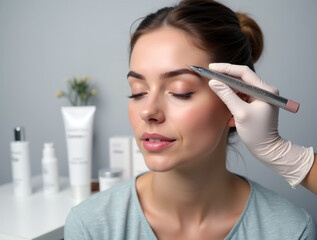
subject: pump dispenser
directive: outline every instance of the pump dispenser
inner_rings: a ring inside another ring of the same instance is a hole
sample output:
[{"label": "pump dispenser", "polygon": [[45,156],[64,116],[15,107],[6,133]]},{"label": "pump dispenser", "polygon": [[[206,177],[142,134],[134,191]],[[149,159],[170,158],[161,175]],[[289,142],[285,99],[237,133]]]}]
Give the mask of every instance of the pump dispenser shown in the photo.
[{"label": "pump dispenser", "polygon": [[53,143],[44,143],[43,153],[42,164],[43,185],[43,192],[46,194],[53,194],[58,192],[59,191],[58,166],[58,162],[56,157],[55,156],[55,151]]},{"label": "pump dispenser", "polygon": [[20,127],[16,127],[14,130],[14,140],[11,144],[11,154],[12,172],[13,184],[14,192],[15,196],[21,197],[25,197],[31,195],[32,191],[31,178],[31,169],[30,165],[29,146],[29,142],[25,141],[25,137],[24,128]]}]

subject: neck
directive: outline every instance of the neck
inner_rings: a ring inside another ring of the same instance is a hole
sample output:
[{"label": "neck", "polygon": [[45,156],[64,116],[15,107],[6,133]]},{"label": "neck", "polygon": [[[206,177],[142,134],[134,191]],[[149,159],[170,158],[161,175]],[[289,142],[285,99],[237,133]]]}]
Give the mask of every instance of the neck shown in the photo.
[{"label": "neck", "polygon": [[206,214],[216,213],[228,207],[228,203],[232,200],[232,196],[234,188],[235,176],[227,171],[224,159],[218,159],[214,162],[209,160],[210,164],[203,164],[192,166],[162,173],[158,172],[151,173],[151,192],[153,203],[163,211],[167,211],[174,215],[177,219],[196,219],[195,221],[201,222],[205,218]]}]

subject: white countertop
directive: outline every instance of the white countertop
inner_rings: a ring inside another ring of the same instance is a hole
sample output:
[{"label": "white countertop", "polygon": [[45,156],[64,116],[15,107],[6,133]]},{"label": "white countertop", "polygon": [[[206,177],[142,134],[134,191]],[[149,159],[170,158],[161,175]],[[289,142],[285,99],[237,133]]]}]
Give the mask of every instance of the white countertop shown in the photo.
[{"label": "white countertop", "polygon": [[13,193],[13,187],[11,183],[0,186],[0,240],[27,240],[31,239],[42,240],[54,240],[63,239],[63,231],[66,218],[71,208],[75,203],[72,198],[68,178],[64,177],[60,177],[60,190],[58,193],[50,195],[45,195],[42,190],[42,176],[37,176],[32,178],[33,194],[28,197],[15,197]]}]

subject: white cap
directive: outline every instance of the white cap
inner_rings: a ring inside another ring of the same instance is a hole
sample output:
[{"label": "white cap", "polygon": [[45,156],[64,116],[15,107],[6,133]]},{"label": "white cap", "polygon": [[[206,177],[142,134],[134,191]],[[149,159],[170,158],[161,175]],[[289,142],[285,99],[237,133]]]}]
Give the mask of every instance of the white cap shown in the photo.
[{"label": "white cap", "polygon": [[43,154],[43,158],[55,158],[55,153],[54,144],[52,143],[44,143]]},{"label": "white cap", "polygon": [[71,187],[72,191],[72,195],[73,199],[77,202],[80,202],[84,200],[90,196],[91,194],[91,188],[90,184],[86,185],[79,185],[73,186]]}]

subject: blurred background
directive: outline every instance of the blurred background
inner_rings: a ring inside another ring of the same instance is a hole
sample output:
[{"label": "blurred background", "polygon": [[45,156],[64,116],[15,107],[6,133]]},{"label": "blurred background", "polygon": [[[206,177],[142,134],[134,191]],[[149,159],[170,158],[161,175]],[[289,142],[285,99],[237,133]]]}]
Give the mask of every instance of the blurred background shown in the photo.
[{"label": "blurred background", "polygon": [[[109,137],[117,135],[132,135],[127,113],[128,96],[130,92],[126,77],[129,68],[128,61],[128,48],[131,24],[137,19],[164,6],[170,6],[179,1],[172,0],[125,0],[117,1],[95,0],[88,1],[84,0],[0,0],[0,142],[0,184],[11,182],[10,142],[13,141],[13,129],[16,125],[25,127],[27,139],[30,143],[31,166],[33,176],[41,174],[41,163],[43,142],[53,142],[59,162],[59,171],[62,176],[68,176],[66,144],[61,107],[69,104],[65,98],[58,99],[54,96],[57,90],[66,90],[65,77],[71,77],[89,75],[92,79],[91,85],[98,90],[98,95],[90,102],[97,107],[94,124],[93,167],[93,177],[97,178],[98,169],[109,166]],[[278,1],[228,0],[222,2],[234,10],[247,13],[258,22],[263,31],[265,39],[264,53],[256,65],[257,72],[263,80],[279,89],[281,95],[302,103],[299,112],[295,114],[280,110],[279,130],[282,136],[300,145],[317,147],[317,107],[315,98],[317,86],[317,27],[317,0],[282,0]],[[254,180],[286,197],[296,205],[305,208],[317,221],[317,196],[300,186],[295,191],[279,176],[254,159],[237,139],[236,149],[241,154],[231,153],[227,168]]]}]

